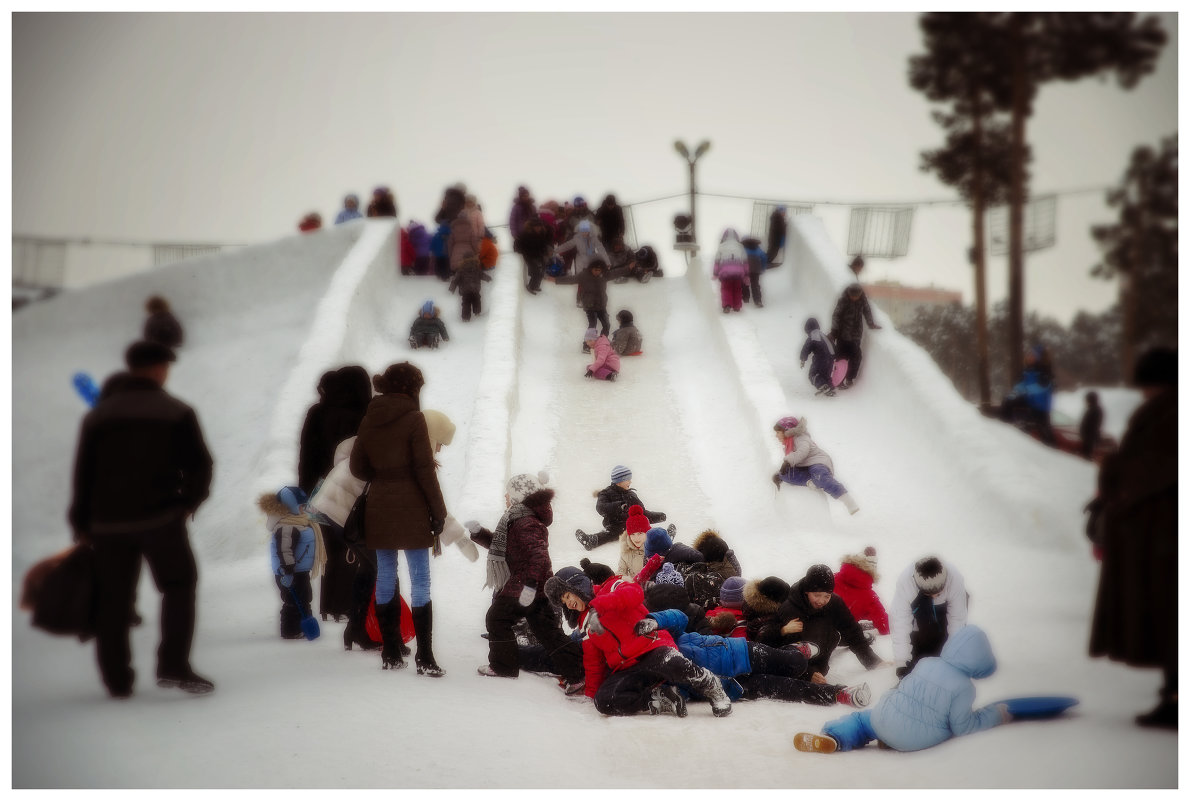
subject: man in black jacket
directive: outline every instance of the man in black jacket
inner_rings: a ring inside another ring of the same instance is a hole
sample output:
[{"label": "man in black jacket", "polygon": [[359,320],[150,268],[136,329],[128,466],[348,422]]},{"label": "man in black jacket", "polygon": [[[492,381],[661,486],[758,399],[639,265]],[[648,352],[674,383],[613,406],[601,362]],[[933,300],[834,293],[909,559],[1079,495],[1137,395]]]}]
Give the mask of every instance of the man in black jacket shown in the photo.
[{"label": "man in black jacket", "polygon": [[831,655],[839,644],[849,647],[864,666],[870,670],[883,664],[882,660],[871,648],[862,629],[842,599],[833,594],[835,576],[828,566],[820,564],[811,566],[804,577],[790,587],[789,595],[778,609],[775,624],[780,626],[780,640],[768,644],[782,647],[799,642],[808,642],[818,646],[818,653],[809,659],[809,670],[815,683],[824,683]]},{"label": "man in black jacket", "polygon": [[93,545],[97,574],[97,654],[101,675],[110,694],[118,699],[131,696],[134,679],[129,638],[131,609],[142,555],[148,562],[158,588],[162,592],[161,643],[158,653],[157,678],[160,687],[178,687],[193,694],[213,691],[213,683],[193,672],[189,659],[195,621],[196,568],[184,520],[208,497],[213,464],[194,410],[163,390],[174,351],[156,342],[134,342],[124,355],[128,370],[108,378],[99,401],[82,422],[74,466],[73,495],[68,517],[76,540]]}]

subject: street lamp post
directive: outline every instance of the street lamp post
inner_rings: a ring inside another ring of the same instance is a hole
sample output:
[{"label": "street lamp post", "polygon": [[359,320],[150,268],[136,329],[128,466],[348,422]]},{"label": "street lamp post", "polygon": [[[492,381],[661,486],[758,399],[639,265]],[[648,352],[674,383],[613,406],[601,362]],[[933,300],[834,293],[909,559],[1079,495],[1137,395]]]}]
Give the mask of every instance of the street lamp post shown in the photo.
[{"label": "street lamp post", "polygon": [[700,157],[704,155],[710,148],[710,141],[703,140],[691,154],[685,143],[677,139],[674,143],[675,150],[687,161],[689,169],[690,219],[690,226],[694,243],[697,244],[696,220],[695,206],[697,190],[696,185],[695,166]]}]

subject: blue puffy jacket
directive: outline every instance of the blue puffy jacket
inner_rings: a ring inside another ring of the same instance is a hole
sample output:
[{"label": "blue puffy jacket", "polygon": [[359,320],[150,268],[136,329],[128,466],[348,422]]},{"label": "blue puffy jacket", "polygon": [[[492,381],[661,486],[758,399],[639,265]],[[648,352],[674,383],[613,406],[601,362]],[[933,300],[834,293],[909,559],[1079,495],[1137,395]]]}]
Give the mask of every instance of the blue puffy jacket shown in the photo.
[{"label": "blue puffy jacket", "polygon": [[657,620],[659,626],[670,633],[683,656],[698,666],[706,668],[718,676],[727,678],[751,673],[751,664],[747,649],[748,641],[741,637],[726,638],[716,635],[705,635],[685,630],[689,620],[687,614],[675,609],[668,609],[651,613],[651,617]]},{"label": "blue puffy jacket", "polygon": [[1016,397],[1023,397],[1030,407],[1042,412],[1050,412],[1052,405],[1053,383],[1048,371],[1037,368],[1026,368],[1023,372],[1021,381],[1015,385],[1011,394]]},{"label": "blue puffy jacket", "polygon": [[999,711],[993,704],[974,711],[975,687],[972,680],[992,675],[996,668],[996,661],[986,634],[978,626],[968,625],[950,636],[939,657],[929,657],[921,660],[899,686],[881,697],[871,713],[871,726],[879,740],[897,751],[916,751],[933,746],[953,737],[970,734],[1002,723]]},{"label": "blue puffy jacket", "polygon": [[306,494],[296,487],[285,487],[275,495],[265,495],[260,500],[260,507],[267,514],[266,526],[273,532],[270,541],[270,560],[273,573],[278,576],[287,573],[309,572],[313,568],[316,556],[316,536],[312,527],[281,523],[280,519],[301,514],[301,505],[306,502]]}]

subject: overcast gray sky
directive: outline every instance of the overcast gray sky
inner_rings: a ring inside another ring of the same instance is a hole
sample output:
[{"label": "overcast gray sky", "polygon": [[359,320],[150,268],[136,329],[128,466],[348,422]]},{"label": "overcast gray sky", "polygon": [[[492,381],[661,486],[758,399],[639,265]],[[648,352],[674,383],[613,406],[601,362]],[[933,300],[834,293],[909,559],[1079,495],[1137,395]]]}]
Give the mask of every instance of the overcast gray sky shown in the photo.
[{"label": "overcast gray sky", "polygon": [[[907,87],[907,58],[922,49],[916,13],[660,14],[14,14],[12,18],[13,233],[184,241],[262,242],[291,234],[304,212],[318,210],[329,223],[348,190],[365,197],[377,183],[394,188],[403,218],[431,218],[445,185],[462,179],[479,197],[491,222],[504,222],[516,185],[526,182],[539,200],[584,194],[594,204],[609,190],[625,203],[685,191],[687,168],[671,148],[674,138],[714,143],[699,165],[699,187],[706,192],[807,201],[902,202],[953,197],[952,191],[918,170],[919,152],[943,140],[924,98]],[[1135,146],[1177,132],[1177,15],[1163,14],[1171,38],[1155,74],[1130,93],[1097,79],[1043,88],[1029,128],[1036,193],[1115,183]],[[1111,220],[1098,193],[1059,199],[1059,247],[1029,256],[1026,304],[1066,321],[1076,308],[1101,309],[1114,298],[1114,287],[1084,277],[1098,255],[1088,235],[1089,224]],[[958,207],[924,207],[916,213],[909,257],[870,261],[867,277],[949,286],[971,298],[967,213]],[[715,242],[723,225],[750,226],[747,203],[708,201],[700,207],[700,238]],[[646,229],[685,206],[679,201],[643,207],[637,225]],[[846,208],[821,209],[840,248],[845,248]],[[990,276],[992,299],[1004,295],[1001,258]]]}]

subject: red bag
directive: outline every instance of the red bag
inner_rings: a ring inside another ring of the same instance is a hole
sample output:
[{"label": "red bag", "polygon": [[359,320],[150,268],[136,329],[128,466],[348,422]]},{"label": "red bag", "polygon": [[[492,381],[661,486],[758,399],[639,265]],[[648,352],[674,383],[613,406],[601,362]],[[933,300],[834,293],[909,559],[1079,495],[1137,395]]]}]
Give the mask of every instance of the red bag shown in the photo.
[{"label": "red bag", "polygon": [[[372,597],[370,601],[365,623],[366,630],[372,640],[379,643],[383,641],[375,609],[375,591],[373,590]],[[415,635],[415,631],[410,608],[402,596],[400,600],[401,606],[401,633],[402,641],[406,643],[413,639]]]}]

